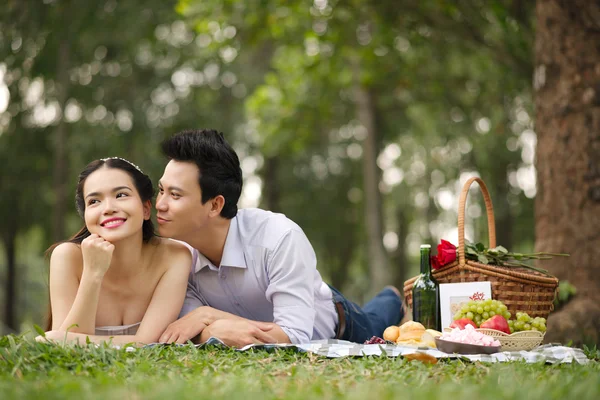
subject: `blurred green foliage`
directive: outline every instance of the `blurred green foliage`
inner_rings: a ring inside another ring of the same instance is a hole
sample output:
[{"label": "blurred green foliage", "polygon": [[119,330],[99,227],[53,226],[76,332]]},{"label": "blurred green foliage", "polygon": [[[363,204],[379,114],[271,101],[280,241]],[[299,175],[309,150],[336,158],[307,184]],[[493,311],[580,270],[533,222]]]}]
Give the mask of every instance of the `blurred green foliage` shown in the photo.
[{"label": "blurred green foliage", "polygon": [[[480,175],[490,188],[495,208],[498,243],[513,251],[533,250],[534,146],[531,91],[533,24],[533,3],[524,1],[331,1],[209,1],[203,0],[120,2],[114,0],[70,1],[8,1],[0,11],[0,188],[1,251],[0,276],[4,320],[7,306],[15,306],[17,318],[6,323],[16,331],[21,323],[40,322],[46,308],[47,266],[42,253],[49,244],[74,232],[80,224],[72,200],[77,173],[92,159],[118,155],[132,160],[157,181],[164,166],[158,143],[167,136],[185,128],[211,127],[223,131],[240,155],[246,181],[240,206],[260,206],[285,213],[303,228],[314,245],[323,277],[359,302],[369,293],[370,241],[384,242],[389,282],[399,286],[417,271],[418,244],[444,238],[456,243],[457,198],[463,182],[472,175]],[[367,235],[366,188],[364,166],[376,162],[382,227],[380,235]],[[467,238],[487,242],[485,211],[476,190],[469,196]],[[373,99],[367,111],[374,121],[375,158],[365,152],[366,129],[361,122],[357,89]],[[57,221],[67,221],[62,231],[55,226]],[[66,171],[57,169],[62,161]]]}]

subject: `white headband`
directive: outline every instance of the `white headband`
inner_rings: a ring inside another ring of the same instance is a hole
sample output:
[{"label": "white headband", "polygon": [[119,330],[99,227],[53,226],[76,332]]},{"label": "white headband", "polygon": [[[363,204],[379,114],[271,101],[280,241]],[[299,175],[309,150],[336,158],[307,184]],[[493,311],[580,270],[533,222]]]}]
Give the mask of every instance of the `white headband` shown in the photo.
[{"label": "white headband", "polygon": [[129,161],[123,158],[119,157],[110,157],[106,158],[103,158],[100,160],[105,162],[109,160],[116,159],[123,161],[129,164],[139,171],[140,173],[144,174],[142,170],[136,165]]}]

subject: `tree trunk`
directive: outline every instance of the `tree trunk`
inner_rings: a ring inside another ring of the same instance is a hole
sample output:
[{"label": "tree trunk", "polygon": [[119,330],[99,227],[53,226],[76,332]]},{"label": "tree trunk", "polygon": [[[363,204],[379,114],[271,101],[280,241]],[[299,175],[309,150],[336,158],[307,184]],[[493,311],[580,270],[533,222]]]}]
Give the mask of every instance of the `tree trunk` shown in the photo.
[{"label": "tree trunk", "polygon": [[[68,176],[67,143],[68,139],[67,124],[63,115],[55,131],[54,144],[54,163],[53,178],[55,197],[53,220],[53,232],[52,237],[55,242],[65,239],[65,222],[66,208],[69,203],[67,201],[67,182]],[[57,64],[58,88],[58,99],[64,113],[68,98],[69,78],[68,72],[70,60],[70,47],[69,38],[64,38],[60,44]]]},{"label": "tree trunk", "polygon": [[597,343],[600,339],[600,229],[600,45],[600,2],[580,0],[538,0],[536,7],[537,29],[535,47],[535,63],[534,86],[536,93],[536,129],[538,136],[537,160],[538,190],[535,202],[536,210],[536,251],[571,253],[570,259],[555,258],[542,264],[560,279],[570,281],[577,289],[576,298],[550,317],[546,340],[566,343],[571,339],[574,344]]},{"label": "tree trunk", "polygon": [[344,246],[340,248],[336,254],[331,254],[330,259],[332,268],[331,273],[331,278],[332,286],[344,293],[345,286],[348,281],[350,265],[354,254],[354,249],[356,248],[355,235],[349,234],[346,241],[344,242]]},{"label": "tree trunk", "polygon": [[278,156],[269,156],[265,158],[264,167],[264,172],[263,197],[266,204],[266,209],[273,212],[281,212],[279,184],[277,178],[277,172],[280,167]]},{"label": "tree trunk", "polygon": [[4,241],[5,255],[6,259],[7,271],[5,286],[5,325],[14,332],[18,332],[18,325],[16,309],[17,300],[16,297],[16,287],[17,283],[16,270],[16,232],[13,234],[8,234]]},{"label": "tree trunk", "polygon": [[[497,169],[503,172],[501,175],[494,177],[493,186],[491,189],[495,200],[493,204],[495,216],[496,236],[496,243],[508,249],[513,249],[513,218],[510,205],[508,201],[508,195],[509,189],[505,172],[507,168],[501,169],[503,170]],[[485,236],[480,236],[484,243],[488,243],[487,234],[487,221],[484,225],[485,229],[484,232]],[[481,219],[485,218],[485,211],[484,210]]]},{"label": "tree trunk", "polygon": [[363,142],[363,187],[365,203],[365,213],[367,233],[368,265],[371,278],[369,292],[373,294],[382,289],[385,285],[390,283],[387,255],[383,245],[382,200],[379,188],[380,175],[377,164],[378,142],[375,120],[375,113],[372,93],[357,82],[355,89],[355,102],[358,121],[366,130],[367,135]]},{"label": "tree trunk", "polygon": [[407,274],[408,268],[408,260],[406,248],[406,241],[409,231],[409,221],[407,215],[407,211],[405,206],[399,206],[396,210],[397,231],[396,231],[398,239],[398,247],[394,254],[393,260],[392,260],[394,272],[392,275],[394,278],[394,285],[402,292],[405,280],[410,278]]}]

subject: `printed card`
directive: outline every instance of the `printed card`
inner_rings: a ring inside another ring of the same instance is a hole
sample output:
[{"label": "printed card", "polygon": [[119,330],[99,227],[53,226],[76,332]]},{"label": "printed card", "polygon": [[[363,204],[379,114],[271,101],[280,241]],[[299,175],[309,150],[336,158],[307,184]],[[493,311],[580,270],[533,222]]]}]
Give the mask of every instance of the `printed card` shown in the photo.
[{"label": "printed card", "polygon": [[492,298],[491,289],[491,284],[488,280],[484,282],[452,283],[439,285],[440,292],[441,326],[442,329],[449,327],[453,320],[453,316],[461,309],[462,305],[471,300],[483,300]]}]

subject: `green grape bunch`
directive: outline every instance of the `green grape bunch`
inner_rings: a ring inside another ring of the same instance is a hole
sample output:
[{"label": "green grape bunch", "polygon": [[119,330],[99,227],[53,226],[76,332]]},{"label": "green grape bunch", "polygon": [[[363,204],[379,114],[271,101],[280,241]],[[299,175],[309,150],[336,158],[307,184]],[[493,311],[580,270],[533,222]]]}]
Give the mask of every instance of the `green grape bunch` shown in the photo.
[{"label": "green grape bunch", "polygon": [[508,322],[511,333],[516,332],[534,330],[532,331],[546,332],[546,319],[541,317],[531,318],[527,313],[523,312],[516,312],[516,320],[509,320]]},{"label": "green grape bunch", "polygon": [[500,315],[509,320],[511,316],[511,314],[503,303],[497,300],[488,299],[484,300],[471,300],[465,304],[463,304],[461,308],[454,316],[454,320],[465,318],[472,320],[478,327],[485,321],[495,315]]}]

